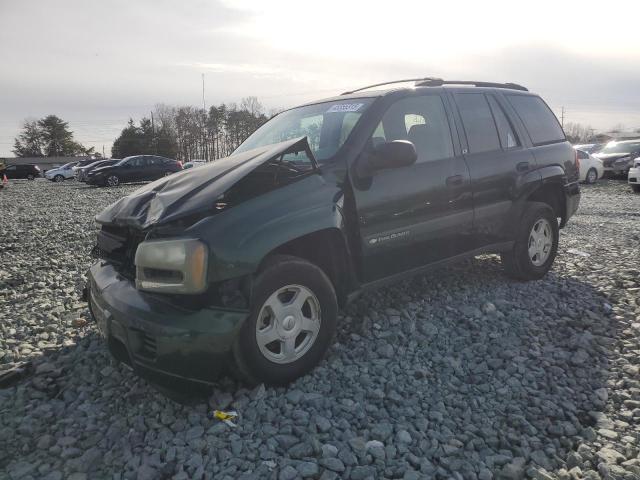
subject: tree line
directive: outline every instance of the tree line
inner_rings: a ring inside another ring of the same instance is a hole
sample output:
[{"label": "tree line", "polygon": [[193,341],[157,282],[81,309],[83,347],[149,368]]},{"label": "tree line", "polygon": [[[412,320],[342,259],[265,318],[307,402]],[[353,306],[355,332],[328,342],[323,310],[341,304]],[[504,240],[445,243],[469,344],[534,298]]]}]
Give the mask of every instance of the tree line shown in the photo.
[{"label": "tree line", "polygon": [[14,146],[12,152],[18,157],[47,157],[66,156],[89,155],[93,154],[94,147],[86,148],[74,139],[73,134],[69,128],[68,123],[55,115],[49,115],[39,120],[26,120],[23,124],[22,130],[14,140]]},{"label": "tree line", "polygon": [[160,104],[156,106],[149,117],[144,117],[136,124],[131,118],[114,143],[112,149],[112,157],[119,158],[139,154],[154,154],[186,161],[197,159],[212,160],[230,155],[247,137],[269,119],[256,97],[245,97],[238,105],[234,103],[212,106],[207,110],[190,106],[177,107]]}]

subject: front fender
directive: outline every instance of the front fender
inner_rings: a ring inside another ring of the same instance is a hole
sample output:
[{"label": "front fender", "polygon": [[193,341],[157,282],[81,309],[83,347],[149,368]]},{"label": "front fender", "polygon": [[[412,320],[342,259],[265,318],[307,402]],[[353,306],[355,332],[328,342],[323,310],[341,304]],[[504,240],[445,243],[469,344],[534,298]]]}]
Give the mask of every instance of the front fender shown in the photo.
[{"label": "front fender", "polygon": [[199,238],[208,244],[210,251],[208,278],[210,283],[241,277],[256,272],[263,258],[278,247],[304,235],[331,228],[337,228],[344,232],[344,224],[342,211],[343,197],[342,188],[334,183],[329,183],[318,173],[247,201],[228,210],[200,221],[189,230],[189,235]]}]

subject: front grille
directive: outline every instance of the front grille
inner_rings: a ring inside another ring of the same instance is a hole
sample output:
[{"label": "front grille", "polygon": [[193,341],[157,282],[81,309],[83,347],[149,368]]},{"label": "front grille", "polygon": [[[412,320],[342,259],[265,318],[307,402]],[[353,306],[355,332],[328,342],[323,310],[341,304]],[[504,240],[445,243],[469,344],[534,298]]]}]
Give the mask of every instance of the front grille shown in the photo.
[{"label": "front grille", "polygon": [[91,252],[92,256],[106,260],[113,264],[117,271],[124,276],[131,279],[135,279],[135,255],[139,244],[144,240],[145,236],[144,232],[137,230],[124,227],[108,226],[104,225],[98,233],[97,244]]}]

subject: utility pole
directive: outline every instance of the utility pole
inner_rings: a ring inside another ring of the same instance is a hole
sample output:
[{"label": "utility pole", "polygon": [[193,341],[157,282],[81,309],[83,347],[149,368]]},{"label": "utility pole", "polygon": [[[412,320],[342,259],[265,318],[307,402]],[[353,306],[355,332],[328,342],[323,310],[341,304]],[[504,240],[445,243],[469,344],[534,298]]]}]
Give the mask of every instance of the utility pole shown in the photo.
[{"label": "utility pole", "polygon": [[565,108],[566,107],[562,106],[561,111],[561,127],[564,128],[564,122],[565,112]]},{"label": "utility pole", "polygon": [[209,161],[208,154],[207,142],[206,133],[206,117],[207,115],[205,99],[205,75],[206,74],[202,73],[202,94],[203,116],[203,130],[202,134],[203,142],[203,156],[205,161]]},{"label": "utility pole", "polygon": [[105,148],[103,144],[102,149],[102,157],[105,158]]}]

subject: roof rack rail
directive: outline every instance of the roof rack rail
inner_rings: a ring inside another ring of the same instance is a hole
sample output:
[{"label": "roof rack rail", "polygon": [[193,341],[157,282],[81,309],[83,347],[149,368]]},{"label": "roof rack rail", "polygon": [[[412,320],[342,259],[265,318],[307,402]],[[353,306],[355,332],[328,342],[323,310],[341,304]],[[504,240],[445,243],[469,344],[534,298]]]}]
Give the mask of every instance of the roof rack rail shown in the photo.
[{"label": "roof rack rail", "polygon": [[504,88],[524,91],[528,91],[527,87],[514,83],[502,83],[478,81],[468,81],[446,80],[435,78],[430,78],[423,81],[417,81],[415,86],[431,86],[454,85],[470,85],[478,87],[483,87]]},{"label": "roof rack rail", "polygon": [[415,78],[398,80],[378,83],[370,85],[349,91],[344,92],[340,95],[347,95],[371,88],[381,86],[399,83],[415,82],[415,86],[432,87],[447,85],[470,85],[478,87],[487,87],[513,89],[515,90],[528,91],[527,87],[514,83],[501,83],[477,81],[458,81],[444,80],[440,78],[432,77],[426,77],[422,78]]},{"label": "roof rack rail", "polygon": [[364,90],[375,87],[393,84],[397,83],[416,82],[416,84],[419,82],[435,81],[442,80],[434,77],[424,77],[422,78],[415,78],[399,80],[390,81],[379,83],[374,84],[363,87],[349,91],[344,92],[340,95],[346,95],[355,93]]}]

